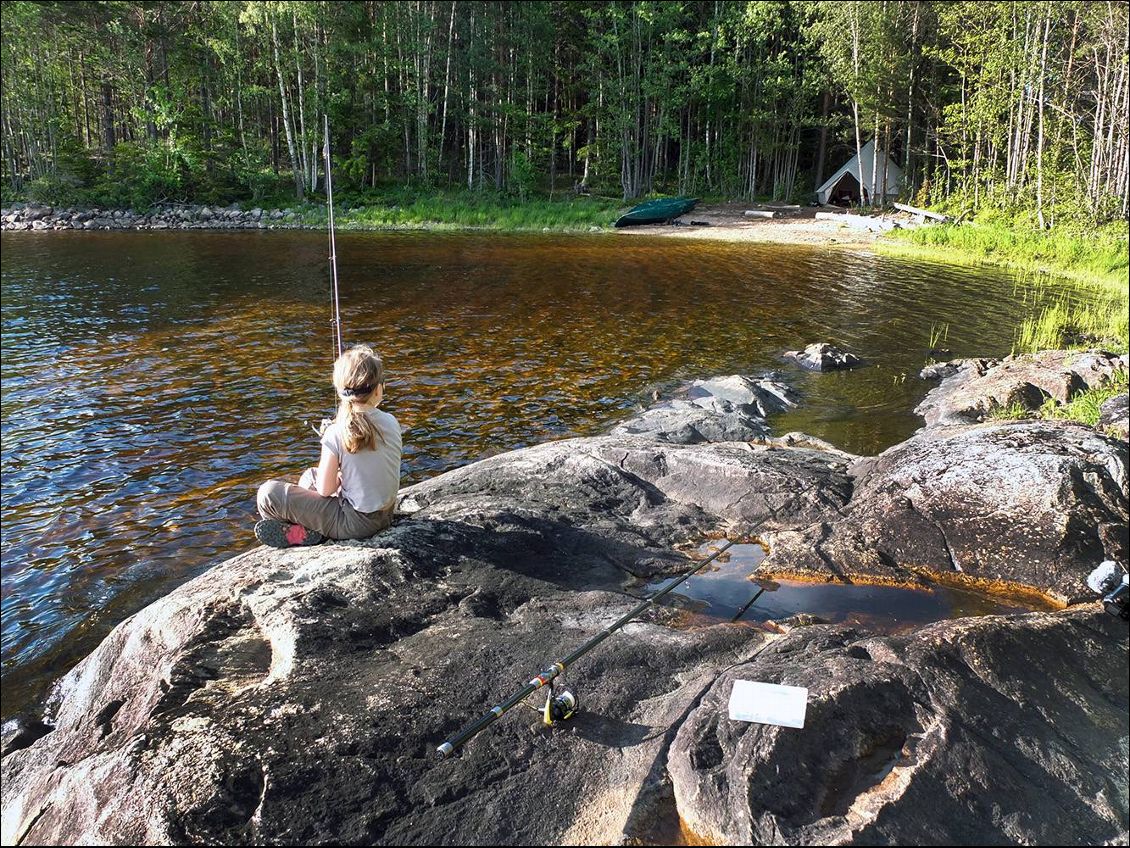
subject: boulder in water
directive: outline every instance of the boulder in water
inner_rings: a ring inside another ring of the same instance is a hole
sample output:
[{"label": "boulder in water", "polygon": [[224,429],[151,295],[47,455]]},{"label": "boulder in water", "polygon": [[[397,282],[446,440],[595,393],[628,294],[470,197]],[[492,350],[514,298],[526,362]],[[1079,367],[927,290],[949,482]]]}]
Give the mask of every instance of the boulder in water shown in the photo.
[{"label": "boulder in water", "polygon": [[814,343],[809,345],[802,351],[787,351],[784,356],[795,361],[804,368],[808,370],[821,371],[851,368],[857,366],[861,360],[855,355],[828,343]]}]

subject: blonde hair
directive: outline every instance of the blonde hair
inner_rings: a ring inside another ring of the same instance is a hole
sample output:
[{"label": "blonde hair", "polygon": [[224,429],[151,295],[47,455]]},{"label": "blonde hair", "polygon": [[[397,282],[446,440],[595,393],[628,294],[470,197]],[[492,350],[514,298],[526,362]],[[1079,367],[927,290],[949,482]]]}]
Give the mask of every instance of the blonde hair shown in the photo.
[{"label": "blonde hair", "polygon": [[341,400],[336,420],[341,426],[343,446],[350,453],[355,453],[362,449],[375,449],[381,437],[376,426],[360,407],[369,403],[384,383],[383,364],[378,355],[368,345],[357,345],[342,354],[334,363],[333,384]]}]

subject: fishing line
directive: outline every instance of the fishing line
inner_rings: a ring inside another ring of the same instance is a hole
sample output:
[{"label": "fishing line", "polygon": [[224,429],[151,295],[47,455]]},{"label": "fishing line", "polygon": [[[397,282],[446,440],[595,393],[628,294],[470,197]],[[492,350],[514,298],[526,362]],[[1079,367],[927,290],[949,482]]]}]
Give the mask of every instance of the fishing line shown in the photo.
[{"label": "fishing line", "polygon": [[[324,141],[323,154],[328,217],[329,260],[331,267],[331,324],[332,362],[336,362],[343,352],[342,329],[340,315],[340,303],[337,265],[332,180],[332,171],[328,115],[324,115]],[[307,420],[303,422],[320,438],[330,419],[322,419],[321,430]]]},{"label": "fishing line", "polygon": [[328,115],[324,115],[324,165],[328,214],[329,256],[332,274],[332,317],[331,324],[333,332],[334,362],[343,354],[342,331],[340,313],[338,274],[337,270],[331,160]]}]

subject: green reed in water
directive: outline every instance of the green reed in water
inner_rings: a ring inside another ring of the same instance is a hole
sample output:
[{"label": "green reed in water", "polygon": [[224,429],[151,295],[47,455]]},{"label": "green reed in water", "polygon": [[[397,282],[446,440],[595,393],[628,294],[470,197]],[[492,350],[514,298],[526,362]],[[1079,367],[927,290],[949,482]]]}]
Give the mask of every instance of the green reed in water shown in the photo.
[{"label": "green reed in water", "polygon": [[1039,314],[1022,322],[1012,353],[1034,352],[1040,350],[1099,346],[1125,352],[1130,342],[1130,308],[1125,297],[1099,296],[1097,303],[1073,303],[1063,300],[1043,309]]},{"label": "green reed in water", "polygon": [[1022,322],[1013,347],[1014,354],[1049,349],[1101,346],[1124,352],[1130,347],[1130,297],[1127,292],[1128,254],[1127,228],[1124,223],[1106,225],[1086,234],[1061,230],[1042,232],[1018,224],[976,223],[957,225],[935,225],[908,231],[897,231],[879,245],[882,251],[897,254],[904,253],[966,264],[1001,264],[1029,272],[1023,280],[1018,279],[1016,293],[1026,303],[1036,301],[1041,291],[1054,281],[1070,286],[1074,292]]}]

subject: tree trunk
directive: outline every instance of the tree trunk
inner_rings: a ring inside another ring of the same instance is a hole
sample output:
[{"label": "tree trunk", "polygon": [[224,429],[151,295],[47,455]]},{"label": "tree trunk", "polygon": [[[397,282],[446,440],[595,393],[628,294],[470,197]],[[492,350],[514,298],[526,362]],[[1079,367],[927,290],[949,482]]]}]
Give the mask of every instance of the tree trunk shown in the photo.
[{"label": "tree trunk", "polygon": [[1037,213],[1038,223],[1041,230],[1046,229],[1043,207],[1043,166],[1044,134],[1044,98],[1048,37],[1050,29],[1051,11],[1049,6],[1045,21],[1040,67],[1038,114],[1037,167]]},{"label": "tree trunk", "polygon": [[275,22],[271,20],[271,30],[274,62],[279,89],[283,123],[294,179],[297,199],[301,201],[305,199],[305,193],[304,172],[295,148],[295,141],[293,136],[286,93],[284,84],[279,56],[277,33]]},{"label": "tree trunk", "polygon": [[826,88],[823,92],[821,103],[821,117],[818,148],[815,165],[815,174],[814,187],[818,189],[823,183],[828,128],[827,121],[832,99],[830,91]]},{"label": "tree trunk", "polygon": [[102,128],[103,151],[110,154],[116,144],[113,109],[113,92],[111,80],[108,75],[103,75],[101,82]]}]

